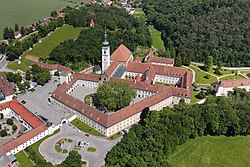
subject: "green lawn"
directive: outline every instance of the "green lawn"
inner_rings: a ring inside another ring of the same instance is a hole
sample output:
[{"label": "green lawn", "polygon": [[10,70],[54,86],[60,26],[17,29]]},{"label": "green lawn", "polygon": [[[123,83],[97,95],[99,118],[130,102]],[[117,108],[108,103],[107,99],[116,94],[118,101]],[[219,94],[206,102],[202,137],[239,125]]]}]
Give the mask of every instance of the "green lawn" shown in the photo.
[{"label": "green lawn", "polygon": [[111,136],[106,139],[110,140],[114,140],[122,136],[122,135],[119,131],[118,133]]},{"label": "green lawn", "polygon": [[29,68],[29,64],[30,66],[31,61],[25,58],[25,56],[21,56],[21,64],[18,64],[17,61],[11,62],[11,63],[7,65],[7,67],[14,70],[18,70],[19,69],[23,71],[27,71]]},{"label": "green lawn", "polygon": [[89,152],[95,152],[97,150],[95,148],[91,147],[90,147],[86,150]]},{"label": "green lawn", "polygon": [[21,58],[21,64],[18,64],[17,61],[11,62],[13,63],[8,64],[8,68],[15,70],[19,69],[25,71],[29,69],[28,67],[31,61],[25,58],[26,55],[31,55],[45,58],[49,56],[49,54],[59,43],[69,39],[75,39],[80,33],[80,31],[84,28],[75,28],[69,25],[65,25],[56,31],[51,34],[51,35],[46,37],[41,43],[37,43],[33,50],[25,52],[25,53]]},{"label": "green lawn", "polygon": [[23,151],[21,151],[16,154],[15,155],[15,156],[17,159],[20,165],[18,166],[23,167],[33,167],[34,165],[32,163]]},{"label": "green lawn", "polygon": [[80,120],[76,118],[77,119],[74,119],[71,123],[80,130],[81,130],[92,135],[97,136],[104,136],[104,135],[94,129]]},{"label": "green lawn", "polygon": [[230,75],[232,76],[228,76],[220,78],[220,80],[232,80],[242,79],[246,78],[241,75]]},{"label": "green lawn", "polygon": [[8,72],[0,72],[1,75],[6,76]]},{"label": "green lawn", "polygon": [[201,100],[202,99],[199,99],[195,97],[198,93],[194,91],[194,87],[192,87],[192,93],[191,100],[191,104],[195,104],[197,102]]},{"label": "green lawn", "polygon": [[176,167],[249,167],[250,161],[250,136],[224,137],[226,136],[213,137],[200,137],[186,143],[179,147],[175,153],[169,159],[171,164]]},{"label": "green lawn", "polygon": [[24,26],[31,25],[29,24],[35,23],[39,20],[45,18],[43,17],[49,16],[51,11],[53,10],[57,10],[58,12],[68,5],[71,6],[75,6],[77,1],[77,3],[89,1],[90,0],[0,0],[0,31],[0,39],[2,39],[2,36],[3,28],[7,26],[10,27],[14,28],[14,24],[16,23],[20,26],[18,27]]},{"label": "green lawn", "polygon": [[[217,81],[216,77],[213,76],[205,73],[204,71],[198,68],[191,65],[189,66],[187,66],[195,71],[195,81],[196,83],[205,84],[209,84],[213,83]],[[209,75],[209,78],[207,79],[204,77],[207,75]]]},{"label": "green lawn", "polygon": [[60,146],[59,145],[55,145],[55,150],[60,153],[61,153],[62,150]]},{"label": "green lawn", "polygon": [[49,53],[57,46],[62,42],[69,39],[74,39],[78,37],[80,33],[83,28],[82,27],[74,28],[75,27],[68,25],[66,25],[57,30],[49,36],[46,37],[41,43],[37,43],[33,50],[31,51],[26,52],[25,55],[31,55],[43,58],[45,58],[49,57]]},{"label": "green lawn", "polygon": [[153,47],[154,47],[160,50],[165,50],[164,44],[161,38],[161,32],[156,30],[151,24],[149,27],[149,29],[153,43]]}]

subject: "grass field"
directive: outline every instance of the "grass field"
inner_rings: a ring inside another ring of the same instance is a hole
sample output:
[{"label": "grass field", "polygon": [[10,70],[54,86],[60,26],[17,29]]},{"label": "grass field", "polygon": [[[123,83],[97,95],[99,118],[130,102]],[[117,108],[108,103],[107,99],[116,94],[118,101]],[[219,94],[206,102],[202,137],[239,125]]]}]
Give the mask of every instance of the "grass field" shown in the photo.
[{"label": "grass field", "polygon": [[19,69],[25,71],[27,70],[29,65],[31,61],[26,59],[25,56],[30,55],[41,57],[45,58],[49,56],[49,54],[57,45],[66,40],[71,39],[75,39],[80,33],[83,28],[74,28],[74,27],[69,25],[65,25],[51,34],[51,35],[46,37],[41,43],[37,43],[33,50],[25,52],[25,53],[21,58],[21,64],[18,64],[17,61],[13,62],[8,65],[8,68],[15,70]]},{"label": "grass field", "polygon": [[30,160],[28,158],[23,151],[21,151],[16,154],[15,155],[16,159],[17,158],[20,165],[18,166],[23,167],[33,167],[34,166]]},{"label": "grass field", "polygon": [[249,156],[250,158],[250,136],[244,136],[230,137],[220,136],[218,137],[200,137],[186,143],[179,147],[175,153],[169,158],[171,164],[175,167],[249,167],[250,161]]},{"label": "grass field", "polygon": [[220,80],[232,80],[242,79],[246,78],[241,75],[230,75],[232,76],[228,76],[220,78]]},{"label": "grass field", "polygon": [[14,24],[16,23],[20,26],[18,27],[24,26],[31,25],[29,24],[35,23],[39,20],[45,18],[43,17],[49,16],[51,11],[53,10],[57,10],[58,12],[68,5],[73,7],[77,3],[89,1],[90,0],[0,0],[0,39],[2,39],[2,36],[3,28],[7,26],[10,27],[14,28]]},{"label": "grass field", "polygon": [[104,136],[104,135],[94,129],[80,120],[79,119],[75,119],[70,123],[72,124],[79,129],[85,132],[95,136]]},{"label": "grass field", "polygon": [[[213,83],[217,81],[216,77],[213,76],[205,73],[203,70],[199,69],[198,68],[191,65],[188,67],[192,69],[195,71],[195,81],[196,83],[205,84],[209,84]],[[209,75],[209,78],[207,79],[204,77],[207,75]]]},{"label": "grass field", "polygon": [[164,44],[161,38],[161,32],[156,30],[151,24],[149,27],[149,29],[152,39],[153,43],[153,47],[154,47],[160,50],[165,50]]},{"label": "grass field", "polygon": [[32,51],[28,51],[24,54],[26,55],[30,55],[39,57],[46,58],[48,57],[50,52],[63,41],[70,39],[74,39],[78,37],[80,33],[83,28],[82,27],[74,28],[75,27],[68,25],[66,25],[57,30],[49,36],[48,36],[40,43],[36,44]]}]

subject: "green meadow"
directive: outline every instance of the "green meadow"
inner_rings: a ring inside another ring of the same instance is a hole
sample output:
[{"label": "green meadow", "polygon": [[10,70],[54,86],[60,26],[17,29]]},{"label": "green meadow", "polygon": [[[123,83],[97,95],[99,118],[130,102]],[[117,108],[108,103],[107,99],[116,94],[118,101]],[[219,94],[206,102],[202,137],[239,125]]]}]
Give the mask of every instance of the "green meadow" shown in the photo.
[{"label": "green meadow", "polygon": [[182,145],[178,147],[174,154],[169,159],[170,163],[175,167],[249,167],[250,163],[250,136],[243,136],[231,137],[219,136],[215,137],[209,136],[205,136],[203,137],[199,137],[193,140],[189,141]]}]

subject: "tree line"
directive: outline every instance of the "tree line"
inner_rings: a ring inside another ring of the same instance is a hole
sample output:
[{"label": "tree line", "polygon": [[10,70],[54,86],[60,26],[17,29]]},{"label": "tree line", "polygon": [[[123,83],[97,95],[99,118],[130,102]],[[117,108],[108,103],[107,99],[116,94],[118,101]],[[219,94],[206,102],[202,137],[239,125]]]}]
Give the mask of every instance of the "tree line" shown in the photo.
[{"label": "tree line", "polygon": [[198,1],[194,0],[181,0],[177,1],[167,0],[143,0],[143,9],[147,17],[148,24],[153,24],[157,30],[162,31],[162,38],[166,48],[175,48],[176,52],[181,56],[182,60],[187,58],[195,61],[202,62],[206,60],[208,56],[212,56],[216,65],[222,60],[224,66],[250,66],[250,35],[249,31],[250,21],[249,14],[250,16],[250,1],[246,0],[202,0]]},{"label": "tree line", "polygon": [[76,63],[81,62],[85,62],[89,64],[99,64],[101,61],[101,49],[104,35],[104,31],[105,27],[107,28],[108,38],[109,44],[110,42],[111,53],[122,43],[128,47],[132,52],[136,49],[138,45],[146,46],[150,47],[152,43],[149,31],[147,27],[143,21],[130,15],[123,9],[112,7],[107,7],[107,8],[97,5],[93,5],[89,6],[86,6],[79,9],[75,9],[67,7],[67,11],[65,8],[65,23],[75,26],[75,27],[84,26],[84,27],[89,26],[89,20],[94,19],[95,23],[94,27],[85,28],[76,40],[69,40],[64,42],[59,45],[51,52],[50,56],[50,60],[58,62],[61,64],[69,66]]},{"label": "tree line", "polygon": [[242,89],[235,88],[233,92],[229,93],[228,97],[208,97],[205,103],[201,105],[197,104],[190,106],[186,104],[182,99],[179,104],[179,105],[173,108],[166,107],[161,111],[151,111],[143,115],[142,119],[139,125],[135,125],[131,128],[129,133],[108,153],[105,160],[107,165],[111,167],[118,166],[134,167],[135,166],[139,167],[154,166],[170,167],[171,165],[167,160],[170,155],[174,152],[177,146],[182,144],[189,140],[199,136],[209,135],[214,136],[225,135],[225,136],[248,135],[250,134],[250,106],[249,108],[250,93]]},{"label": "tree line", "polygon": [[37,25],[36,27],[36,31],[37,29],[38,33],[33,34],[21,41],[19,41],[12,45],[0,44],[0,53],[5,53],[7,57],[8,60],[12,61],[19,58],[23,53],[25,51],[33,47],[33,45],[39,41],[40,39],[44,37],[52,31],[53,31],[57,28],[63,26],[64,22],[63,18],[59,18],[55,20],[50,20],[52,21],[45,25]]}]

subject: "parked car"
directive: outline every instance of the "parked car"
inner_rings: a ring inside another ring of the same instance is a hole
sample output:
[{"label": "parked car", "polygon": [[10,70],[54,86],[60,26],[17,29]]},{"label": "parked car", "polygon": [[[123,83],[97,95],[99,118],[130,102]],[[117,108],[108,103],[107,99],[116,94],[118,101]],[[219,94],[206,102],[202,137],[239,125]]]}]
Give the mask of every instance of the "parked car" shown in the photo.
[{"label": "parked car", "polygon": [[86,137],[89,137],[91,135],[89,134],[85,134]]}]

